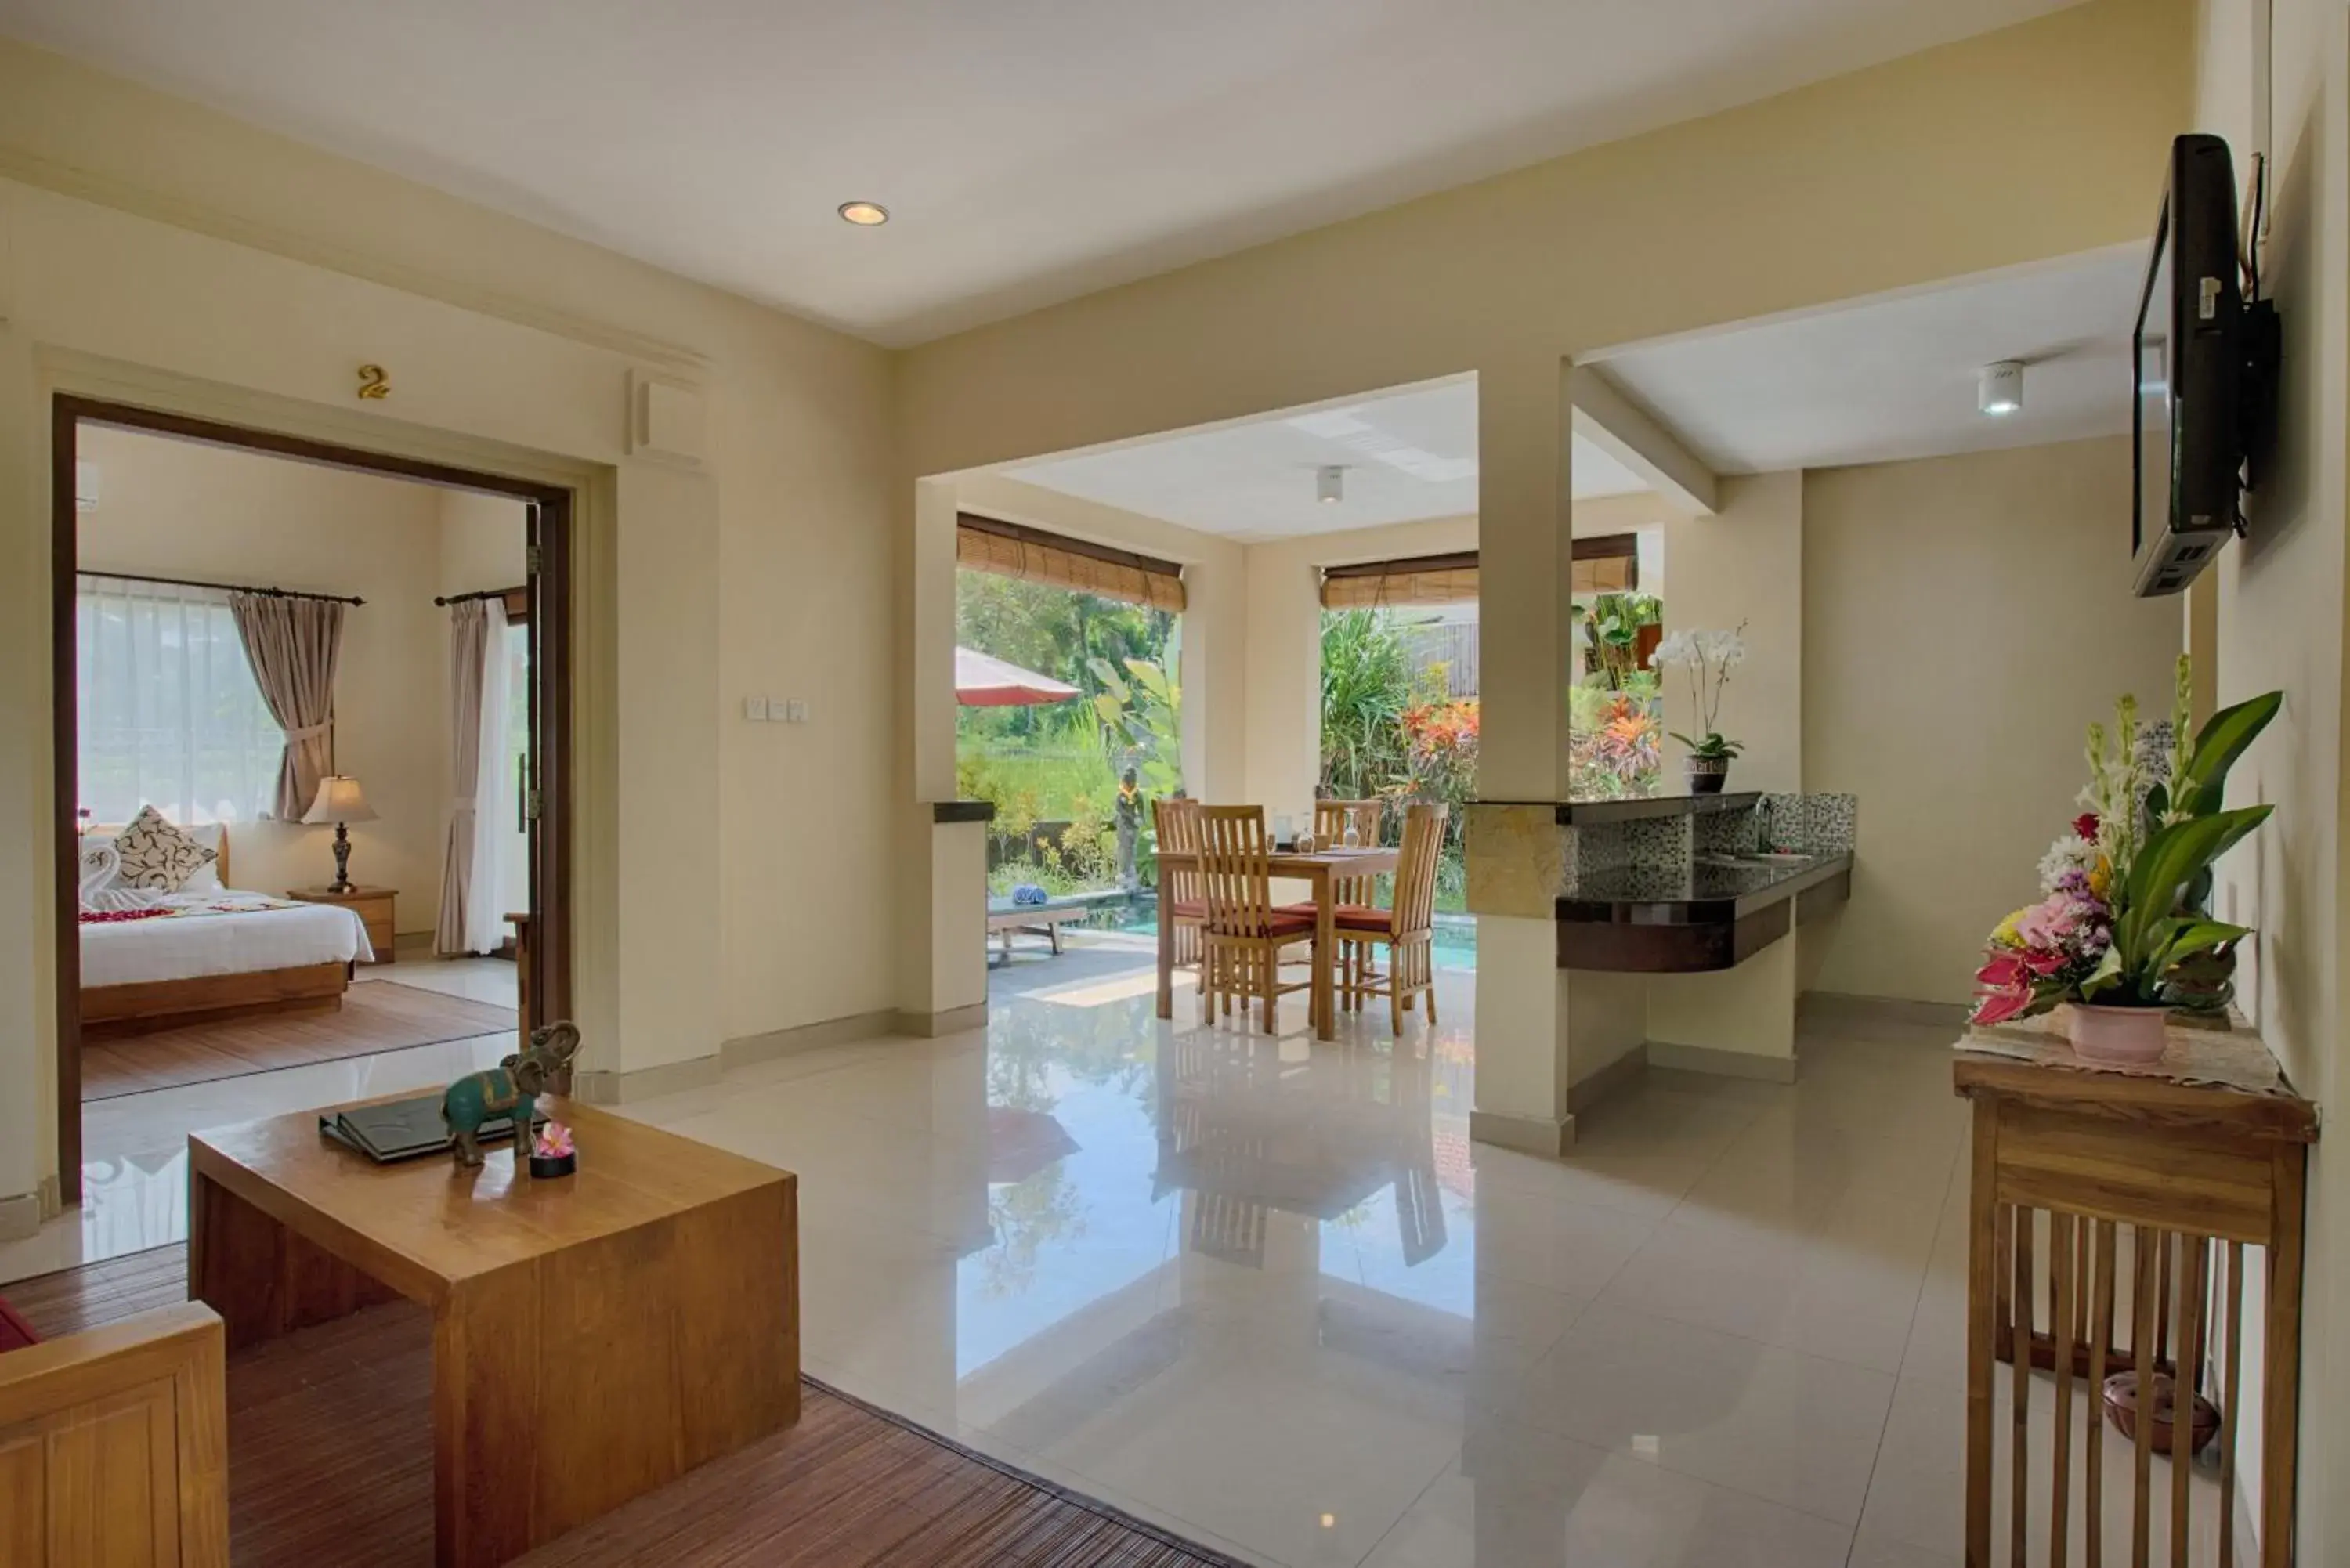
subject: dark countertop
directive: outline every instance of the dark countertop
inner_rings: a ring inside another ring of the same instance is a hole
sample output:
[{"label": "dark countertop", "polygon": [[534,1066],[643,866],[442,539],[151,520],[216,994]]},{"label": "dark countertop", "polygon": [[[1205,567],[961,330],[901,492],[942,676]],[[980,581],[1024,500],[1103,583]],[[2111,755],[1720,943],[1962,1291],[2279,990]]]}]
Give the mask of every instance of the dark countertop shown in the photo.
[{"label": "dark countertop", "polygon": [[1853,861],[1849,853],[1766,861],[1732,861],[1702,856],[1688,867],[1611,867],[1574,875],[1557,905],[1560,921],[1680,925],[1731,922],[1849,872]]},{"label": "dark countertop", "polygon": [[1702,794],[1678,793],[1645,796],[1561,802],[1522,802],[1481,800],[1471,804],[1555,806],[1558,825],[1588,826],[1625,821],[1739,811],[1753,806],[1761,798],[1761,791]]}]

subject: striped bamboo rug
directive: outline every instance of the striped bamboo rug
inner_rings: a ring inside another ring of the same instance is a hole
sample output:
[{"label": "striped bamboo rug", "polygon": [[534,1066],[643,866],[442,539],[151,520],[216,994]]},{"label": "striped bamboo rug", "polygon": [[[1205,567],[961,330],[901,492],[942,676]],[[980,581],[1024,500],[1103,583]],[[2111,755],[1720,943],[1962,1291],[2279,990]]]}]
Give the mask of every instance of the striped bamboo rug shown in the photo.
[{"label": "striped bamboo rug", "polygon": [[[1046,1568],[1238,1568],[1229,1560],[966,1449],[810,1381],[798,1425],[650,1493],[518,1560],[530,1568],[657,1563],[666,1568],[976,1568],[998,1565]],[[239,1568],[423,1568],[432,1563],[431,1324],[423,1310],[402,1303],[376,1308],[234,1355],[228,1371],[232,1561]],[[176,1245],[8,1284],[7,1298],[46,1338],[185,1298],[185,1248]]]},{"label": "striped bamboo rug", "polygon": [[85,1102],[495,1033],[511,1034],[516,1028],[516,1011],[379,978],[351,984],[334,1012],[257,1015],[86,1043],[81,1054],[82,1097]]}]

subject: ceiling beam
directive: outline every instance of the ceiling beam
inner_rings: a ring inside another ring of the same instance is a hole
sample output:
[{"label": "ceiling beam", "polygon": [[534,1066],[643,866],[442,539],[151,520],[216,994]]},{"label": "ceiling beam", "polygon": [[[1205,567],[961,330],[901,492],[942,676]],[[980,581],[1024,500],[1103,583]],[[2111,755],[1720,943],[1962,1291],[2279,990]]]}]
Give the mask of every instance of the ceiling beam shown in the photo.
[{"label": "ceiling beam", "polygon": [[1719,511],[1717,475],[1669,429],[1630,400],[1595,368],[1578,365],[1570,379],[1574,432],[1605,450],[1643,479],[1670,503],[1698,514],[1711,515]]}]

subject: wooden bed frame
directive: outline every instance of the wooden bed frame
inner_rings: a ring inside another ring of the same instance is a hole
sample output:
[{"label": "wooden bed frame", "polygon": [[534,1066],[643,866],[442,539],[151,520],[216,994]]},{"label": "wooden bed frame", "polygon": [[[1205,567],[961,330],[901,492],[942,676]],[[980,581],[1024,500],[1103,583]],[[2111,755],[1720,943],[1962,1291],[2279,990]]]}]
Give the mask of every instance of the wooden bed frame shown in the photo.
[{"label": "wooden bed frame", "polygon": [[[84,1040],[117,1038],[242,1017],[283,1013],[339,1011],[352,966],[338,961],[311,965],[99,987],[85,986],[79,991],[81,1032]],[[214,866],[224,888],[230,887],[229,833],[223,825]],[[93,824],[83,836],[118,834],[121,828]]]}]

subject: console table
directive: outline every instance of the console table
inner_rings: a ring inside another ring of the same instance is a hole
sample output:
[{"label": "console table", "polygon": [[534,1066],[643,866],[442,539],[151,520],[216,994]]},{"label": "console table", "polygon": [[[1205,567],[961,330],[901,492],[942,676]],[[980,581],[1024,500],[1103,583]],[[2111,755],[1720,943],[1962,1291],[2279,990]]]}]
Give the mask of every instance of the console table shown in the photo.
[{"label": "console table", "polygon": [[[2073,1054],[2055,1018],[1972,1032],[1958,1044],[1953,1086],[1972,1103],[1965,1502],[1967,1568],[2035,1562],[2128,1563],[2207,1561],[2286,1568],[2293,1559],[2305,1164],[2317,1131],[2314,1106],[2292,1092],[2260,1038],[2246,1028],[2174,1027],[2161,1064],[2124,1071],[2085,1063]],[[2137,1419],[2134,1442],[2108,1454],[2101,1386],[2126,1372],[2141,1390],[2167,1378],[2217,1407],[2216,1472],[2176,1460],[2195,1423]],[[2244,1401],[2246,1247],[2263,1249],[2259,1433],[2238,1430]],[[2247,1440],[2257,1442],[2262,1486],[2248,1510],[2259,1537],[2257,1556],[2238,1542],[2238,1460]],[[2034,1391],[2053,1383],[2041,1441],[2044,1485],[2033,1471]],[[1995,1558],[1995,1492],[2006,1493],[2006,1552]],[[2009,1362],[2006,1411],[2001,1412],[1998,1361]],[[2074,1421],[2085,1423],[2074,1472]],[[2087,1407],[2075,1417],[2075,1382]]]}]

